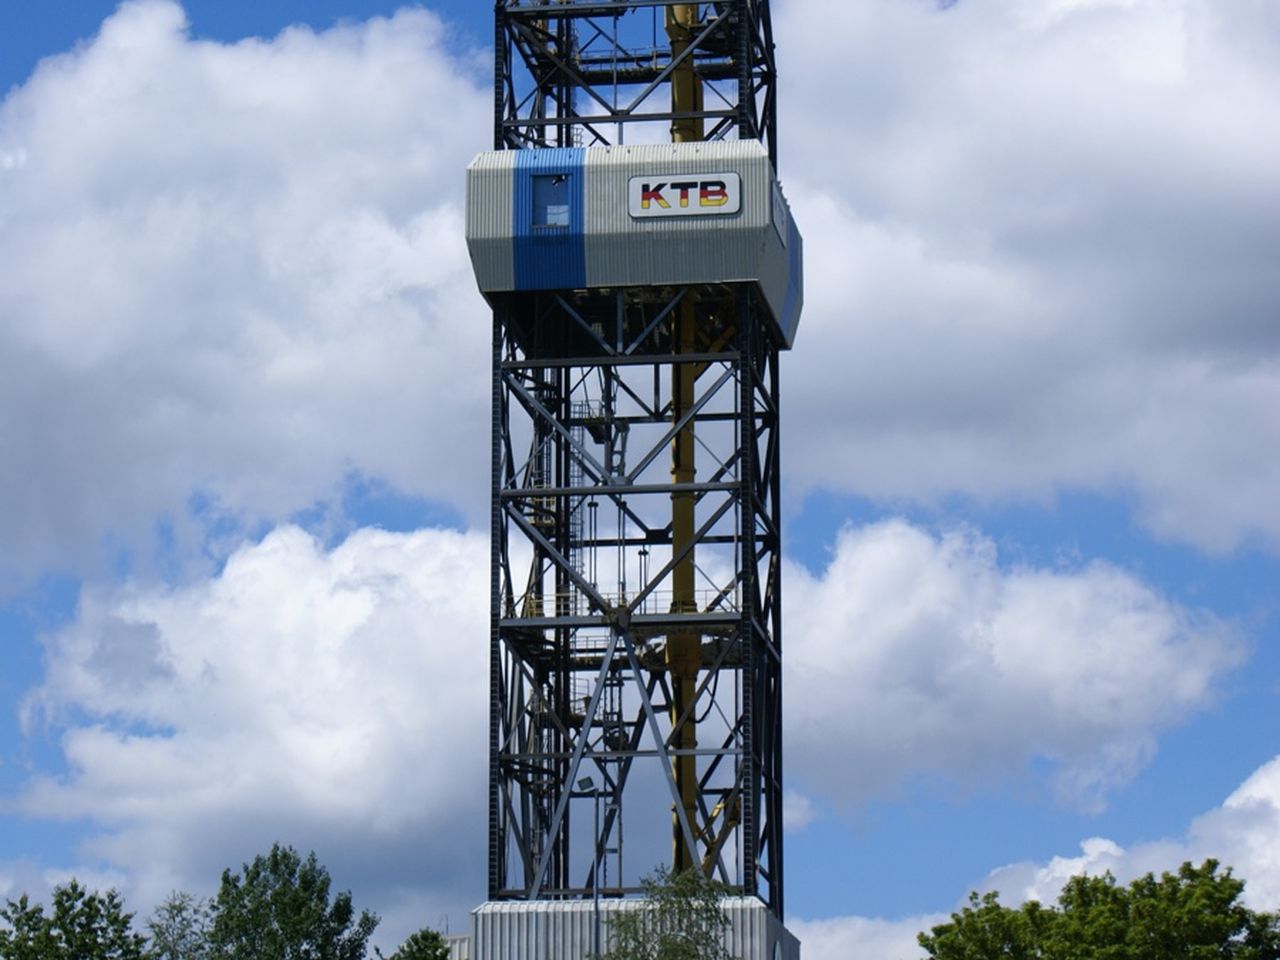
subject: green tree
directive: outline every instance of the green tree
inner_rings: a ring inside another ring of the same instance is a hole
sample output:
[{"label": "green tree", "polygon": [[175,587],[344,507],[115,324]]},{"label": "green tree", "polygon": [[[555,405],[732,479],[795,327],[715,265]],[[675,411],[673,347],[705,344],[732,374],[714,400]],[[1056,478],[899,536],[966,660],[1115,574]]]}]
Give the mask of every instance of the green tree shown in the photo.
[{"label": "green tree", "polygon": [[25,893],[17,901],[9,900],[0,910],[0,919],[9,929],[0,929],[0,960],[144,960],[144,938],[132,930],[133,915],[124,911],[122,898],[114,889],[104,894],[89,891],[74,880],[55,888],[52,895],[52,912],[46,915],[42,905],[32,905]]},{"label": "green tree", "polygon": [[153,912],[147,923],[149,938],[149,955],[152,960],[206,960],[209,956],[209,934],[210,912],[208,903],[186,892],[174,891]]},{"label": "green tree", "polygon": [[728,891],[723,885],[707,878],[700,871],[690,870],[674,875],[660,867],[655,876],[645,879],[646,896],[643,906],[638,909],[617,914],[611,919],[608,949],[600,960],[731,960],[724,944],[724,932],[729,923],[720,905]]},{"label": "green tree", "polygon": [[[438,932],[428,927],[411,934],[387,960],[449,960],[450,950],[445,938]],[[381,951],[377,950],[377,957],[383,958]]]},{"label": "green tree", "polygon": [[364,910],[357,917],[349,891],[330,897],[330,875],[311,852],[304,861],[292,848],[274,845],[269,855],[257,857],[237,874],[224,870],[218,894],[213,902],[209,939],[211,960],[365,960],[368,941],[378,922],[378,916]]},{"label": "green tree", "polygon": [[1033,901],[1015,909],[1000,905],[997,894],[971,895],[968,907],[918,939],[933,960],[1225,960],[1280,960],[1280,919],[1275,914],[1252,911],[1239,902],[1244,885],[1211,859],[1198,867],[1186,862],[1176,873],[1149,874],[1122,888],[1109,873],[1100,877],[1074,877],[1066,884],[1055,907],[1045,908]]},{"label": "green tree", "polygon": [[980,896],[971,892],[968,905],[960,913],[952,915],[952,922],[934,928],[931,936],[922,934],[919,939],[922,946],[937,960],[1005,960],[1035,960],[1044,956],[1042,943],[1055,917],[1033,901],[1016,910],[1001,906],[996,892]]},{"label": "green tree", "polygon": [[9,900],[0,910],[0,919],[9,929],[0,928],[0,959],[5,960],[39,960],[55,954],[56,944],[49,918],[45,917],[42,905],[31,906],[27,894],[22,894],[17,901]]}]

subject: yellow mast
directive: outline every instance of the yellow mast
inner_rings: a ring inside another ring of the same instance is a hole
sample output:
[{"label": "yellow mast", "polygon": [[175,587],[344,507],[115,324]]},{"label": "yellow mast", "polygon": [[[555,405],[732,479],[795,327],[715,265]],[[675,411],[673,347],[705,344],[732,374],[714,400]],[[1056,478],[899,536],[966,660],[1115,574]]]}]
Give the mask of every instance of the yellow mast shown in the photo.
[{"label": "yellow mast", "polygon": [[[674,775],[686,819],[697,835],[698,776],[696,758],[691,752],[697,747],[696,719],[691,706],[695,698],[701,659],[701,635],[695,631],[669,634],[665,656],[672,694],[670,713],[676,750],[690,752],[676,756]],[[691,492],[672,493],[672,555],[690,550],[672,571],[673,591],[672,611],[678,614],[697,612],[694,544],[696,496]],[[674,71],[672,79],[672,113],[687,114],[701,111],[703,102],[702,82],[695,72],[691,56]],[[689,48],[700,20],[698,4],[681,4],[666,8],[666,29],[674,61]],[[679,431],[672,444],[672,477],[675,484],[692,484],[696,477],[694,428],[691,423]],[[672,422],[679,422],[693,406],[697,369],[693,363],[676,363],[672,375]],[[697,351],[694,299],[687,294],[676,311],[675,353],[688,354]],[[689,848],[677,811],[673,811],[673,873],[691,869],[699,862],[695,850]],[[670,130],[675,143],[700,141],[706,136],[702,117],[674,118]]]}]

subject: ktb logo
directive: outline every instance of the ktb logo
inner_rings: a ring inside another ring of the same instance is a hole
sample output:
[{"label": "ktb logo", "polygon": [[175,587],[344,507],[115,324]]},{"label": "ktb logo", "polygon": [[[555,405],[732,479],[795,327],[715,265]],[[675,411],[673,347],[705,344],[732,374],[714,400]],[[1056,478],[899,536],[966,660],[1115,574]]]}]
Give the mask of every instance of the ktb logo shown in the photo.
[{"label": "ktb logo", "polygon": [[633,218],[734,214],[741,209],[741,181],[737,173],[709,174],[696,178],[674,177],[667,179],[647,177],[632,178],[629,184],[629,212]]},{"label": "ktb logo", "polygon": [[665,183],[651,184],[643,183],[641,189],[641,208],[647,210],[655,203],[667,211],[673,207],[667,195],[668,188],[677,197],[680,208],[689,208],[691,194],[696,193],[699,207],[719,207],[727,205],[729,197],[725,180],[706,180],[672,182],[669,186]]}]

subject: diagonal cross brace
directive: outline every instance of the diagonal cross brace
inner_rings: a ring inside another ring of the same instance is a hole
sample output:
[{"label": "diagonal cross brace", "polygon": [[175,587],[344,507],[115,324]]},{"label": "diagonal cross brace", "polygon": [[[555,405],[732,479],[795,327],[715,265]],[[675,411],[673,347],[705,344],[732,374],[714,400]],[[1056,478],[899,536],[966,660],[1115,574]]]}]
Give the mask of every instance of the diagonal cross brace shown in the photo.
[{"label": "diagonal cross brace", "polygon": [[[617,627],[611,631],[608,647],[601,661],[600,670],[584,718],[581,730],[572,755],[557,805],[548,829],[549,836],[554,838],[562,828],[570,797],[579,772],[583,756],[588,746],[588,733],[594,721],[621,633]],[[554,843],[548,843],[539,858],[529,897],[533,900],[537,899],[544,881]]]},{"label": "diagonal cross brace", "polygon": [[627,478],[628,483],[634,483],[637,478],[648,466],[668,449],[671,442],[701,411],[717,394],[721,387],[734,376],[735,370],[729,366],[717,380],[666,433],[650,450],[635,468],[628,473]]},{"label": "diagonal cross brace", "polygon": [[675,567],[691,553],[720,519],[736,503],[736,498],[729,497],[721,505],[694,534],[689,543],[677,554],[673,555],[668,562],[630,602],[627,606],[633,611],[639,610],[645,599],[650,595]]},{"label": "diagonal cross brace", "polygon": [[601,613],[607,613],[611,606],[599,593],[593,585],[583,577],[554,545],[524,517],[519,512],[508,507],[504,512],[512,520],[554,560],[559,568],[570,577],[578,588],[582,591]]},{"label": "diagonal cross brace", "polygon": [[729,13],[727,12],[707,23],[706,27],[688,46],[680,55],[672,59],[658,76],[635,97],[630,105],[618,112],[625,116],[632,114],[659,86],[667,81],[683,63],[693,55],[720,25],[728,20]]},{"label": "diagonal cross brace", "polygon": [[535,413],[560,435],[582,459],[584,468],[588,467],[597,482],[603,483],[608,474],[604,467],[578,442],[574,440],[567,428],[539,401],[521,384],[514,378],[506,378],[508,387],[518,396],[528,409]]}]

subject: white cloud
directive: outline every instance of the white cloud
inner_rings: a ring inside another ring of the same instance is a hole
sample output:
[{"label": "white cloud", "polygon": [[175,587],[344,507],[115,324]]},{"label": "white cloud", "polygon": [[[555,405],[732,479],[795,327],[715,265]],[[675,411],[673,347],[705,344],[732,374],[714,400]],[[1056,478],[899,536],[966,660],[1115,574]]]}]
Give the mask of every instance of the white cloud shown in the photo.
[{"label": "white cloud", "polygon": [[487,641],[487,538],[436,530],[402,535],[364,529],[329,551],[297,528],[285,527],[234,553],[219,576],[179,590],[134,586],[85,595],[74,625],[48,639],[46,682],[27,700],[27,721],[61,728],[67,774],[31,781],[18,804],[27,816],[90,821],[100,831],[85,845],[84,854],[125,873],[139,904],[154,903],[174,887],[208,891],[224,867],[235,866],[278,841],[317,851],[341,888],[352,887],[365,900],[463,910],[481,894]]},{"label": "white cloud", "polygon": [[1280,905],[1280,756],[1258,769],[1217,808],[1193,820],[1183,837],[1140,843],[1127,848],[1101,837],[1083,841],[1079,855],[1055,857],[1045,864],[1021,863],[998,868],[984,881],[983,889],[1001,891],[1003,903],[1016,903],[1033,899],[1048,903],[1055,901],[1066,881],[1073,876],[1112,873],[1122,884],[1145,874],[1175,871],[1181,863],[1216,859],[1245,881],[1244,901],[1253,909],[1275,911]]},{"label": "white cloud", "polygon": [[[783,170],[809,238],[809,316],[787,368],[788,470],[798,481],[884,498],[1045,497],[1064,489],[1133,490],[1140,515],[1156,531],[1214,548],[1280,537],[1274,493],[1280,478],[1280,357],[1274,320],[1280,286],[1268,252],[1280,245],[1280,134],[1274,126],[1280,41],[1273,4],[1250,0],[1224,7],[1199,0],[1058,3],[1038,9],[967,0],[942,13],[936,4],[820,0],[779,6],[785,72]],[[230,45],[190,39],[175,2],[133,0],[108,19],[94,41],[45,63],[0,106],[0,422],[8,455],[0,463],[0,573],[33,574],[147,546],[158,521],[172,526],[182,553],[227,521],[244,530],[333,497],[352,470],[481,516],[487,425],[487,313],[474,291],[461,236],[461,169],[488,140],[487,54],[458,53],[438,20],[420,10],[315,34],[303,28]]]},{"label": "white cloud", "polygon": [[854,917],[848,917],[814,921],[796,920],[788,922],[788,928],[800,938],[804,960],[915,960],[926,955],[915,941],[918,933],[946,920],[944,916],[921,916],[894,920]]},{"label": "white cloud", "polygon": [[480,509],[473,478],[486,473],[488,318],[474,287],[462,238],[461,177],[469,157],[486,143],[491,101],[481,59],[450,48],[445,26],[422,9],[315,33],[303,28],[228,45],[189,38],[180,6],[168,0],[131,0],[106,21],[92,42],[44,63],[0,105],[0,429],[6,453],[0,460],[0,574],[78,568],[103,550],[145,550],[156,523],[168,517],[182,548],[198,545],[211,520],[252,526],[332,498],[352,470],[374,476],[400,491]]},{"label": "white cloud", "polygon": [[16,898],[26,891],[33,902],[47,902],[45,895],[51,890],[52,886],[48,872],[43,870],[31,860],[22,860],[13,862],[0,862],[0,902]]},{"label": "white cloud", "polygon": [[1280,417],[1280,280],[1272,253],[1280,244],[1280,27],[1273,3],[1148,0],[1015,4],[965,0],[946,11],[929,2],[809,0],[781,5],[777,27],[784,70],[782,171],[806,233],[807,313],[794,354],[787,358],[788,467],[801,484],[833,487],[872,497],[935,502],[952,493],[1043,499],[1065,490],[1132,491],[1140,518],[1155,532],[1217,550],[1247,542],[1280,545]]},{"label": "white cloud", "polygon": [[817,812],[811,799],[798,791],[788,790],[784,792],[784,822],[788,831],[793,832],[801,831],[808,827],[818,816]]},{"label": "white cloud", "polygon": [[1011,774],[1038,757],[1055,762],[1054,786],[1061,800],[1091,810],[1103,805],[1109,792],[1132,777],[1151,757],[1158,733],[1210,702],[1215,679],[1241,662],[1243,652],[1231,628],[1206,614],[1180,607],[1124,571],[1100,562],[1069,569],[1003,568],[992,542],[967,529],[936,536],[902,522],[891,521],[841,532],[827,567],[816,576],[794,565],[786,571],[788,755],[801,788],[820,789],[848,805],[881,795],[922,773],[939,773],[965,782]]}]

